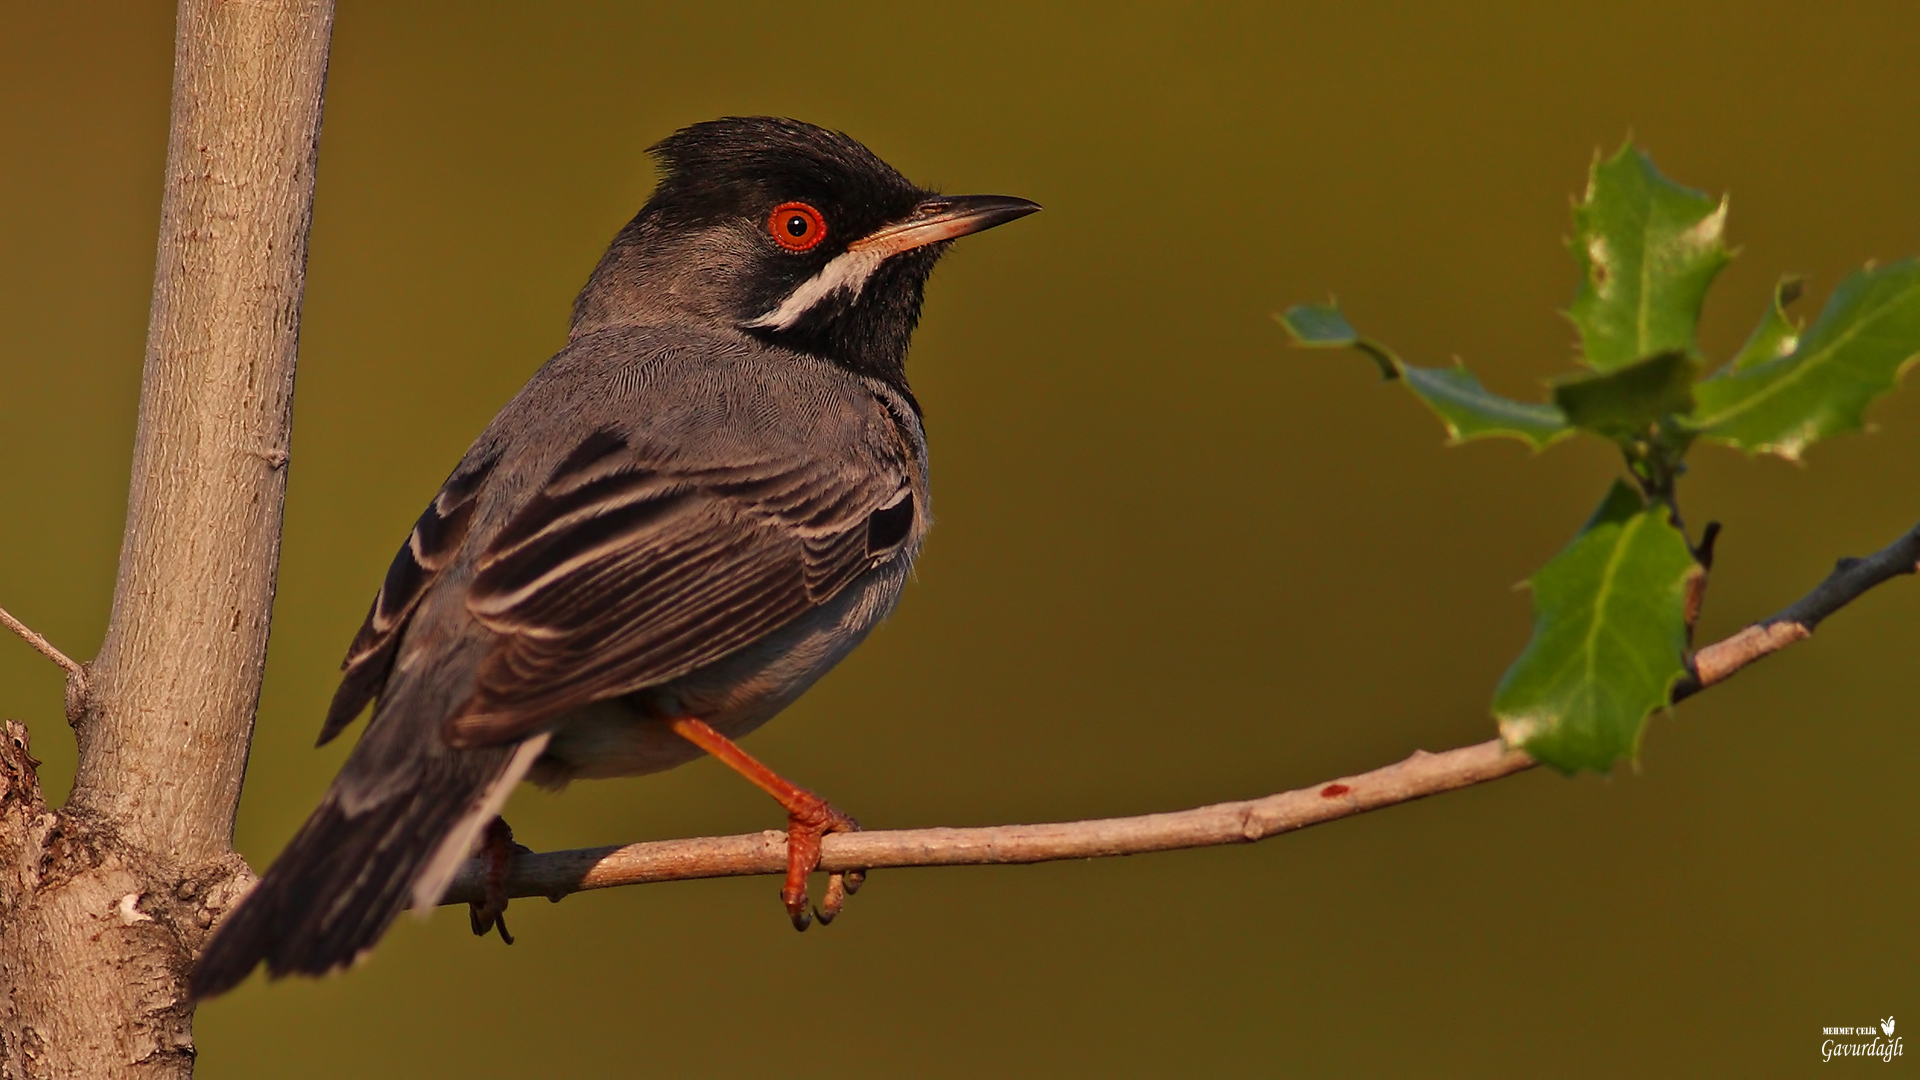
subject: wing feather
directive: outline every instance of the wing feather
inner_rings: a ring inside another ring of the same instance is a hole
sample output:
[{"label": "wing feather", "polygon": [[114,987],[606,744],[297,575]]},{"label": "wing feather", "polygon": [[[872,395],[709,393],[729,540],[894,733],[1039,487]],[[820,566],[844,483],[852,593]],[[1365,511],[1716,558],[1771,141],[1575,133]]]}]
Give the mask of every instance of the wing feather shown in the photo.
[{"label": "wing feather", "polygon": [[519,738],[559,712],[670,681],[737,651],[831,599],[866,571],[895,556],[911,531],[913,505],[906,457],[858,468],[840,461],[752,462],[705,469],[675,467],[673,456],[634,446],[603,430],[574,451],[482,552],[468,598],[469,610],[500,637],[482,664],[473,697],[447,725],[454,745],[485,745]]},{"label": "wing feather", "polygon": [[489,456],[457,467],[417,521],[407,540],[395,557],[365,619],[342,663],[343,677],[330,706],[317,742],[326,744],[344,730],[384,689],[403,631],[424,594],[464,541],[481,487],[495,467],[497,457]]}]

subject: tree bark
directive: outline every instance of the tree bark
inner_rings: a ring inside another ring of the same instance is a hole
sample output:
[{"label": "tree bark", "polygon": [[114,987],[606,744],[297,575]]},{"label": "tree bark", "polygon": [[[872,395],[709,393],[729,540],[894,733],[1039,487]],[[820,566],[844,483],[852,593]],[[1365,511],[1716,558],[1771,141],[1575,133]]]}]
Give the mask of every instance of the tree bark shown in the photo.
[{"label": "tree bark", "polygon": [[127,516],[112,615],[100,655],[69,681],[69,719],[75,722],[80,758],[72,796],[64,808],[50,812],[41,800],[23,727],[9,723],[0,757],[0,1077],[181,1077],[191,1075],[194,1051],[184,977],[209,925],[252,881],[230,845],[266,653],[278,556],[299,320],[332,9],[331,0],[182,0],[178,9],[171,126],[156,270]]}]

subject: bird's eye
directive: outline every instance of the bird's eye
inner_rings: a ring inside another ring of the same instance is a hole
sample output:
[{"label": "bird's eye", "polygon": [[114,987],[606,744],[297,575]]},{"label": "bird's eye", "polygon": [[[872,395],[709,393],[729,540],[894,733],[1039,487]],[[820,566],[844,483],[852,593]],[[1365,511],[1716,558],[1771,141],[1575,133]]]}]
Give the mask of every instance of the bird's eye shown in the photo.
[{"label": "bird's eye", "polygon": [[768,221],[768,231],[781,246],[792,252],[805,252],[817,246],[826,236],[826,224],[820,212],[810,205],[799,202],[787,202],[775,208]]}]

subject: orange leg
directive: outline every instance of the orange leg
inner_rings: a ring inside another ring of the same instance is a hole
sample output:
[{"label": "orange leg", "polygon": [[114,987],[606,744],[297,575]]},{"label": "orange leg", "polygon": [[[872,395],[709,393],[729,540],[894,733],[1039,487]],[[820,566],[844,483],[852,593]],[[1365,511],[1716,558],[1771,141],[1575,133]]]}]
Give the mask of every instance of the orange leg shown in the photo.
[{"label": "orange leg", "polygon": [[[811,921],[808,909],[807,880],[820,862],[822,837],[829,832],[858,831],[858,823],[815,794],[789,782],[707,724],[697,719],[684,717],[667,720],[673,731],[730,767],[778,801],[788,811],[788,875],[780,896],[797,930],[806,930]],[[838,913],[846,895],[856,891],[864,876],[861,872],[831,875],[827,897],[816,913],[823,925],[831,922]]]}]

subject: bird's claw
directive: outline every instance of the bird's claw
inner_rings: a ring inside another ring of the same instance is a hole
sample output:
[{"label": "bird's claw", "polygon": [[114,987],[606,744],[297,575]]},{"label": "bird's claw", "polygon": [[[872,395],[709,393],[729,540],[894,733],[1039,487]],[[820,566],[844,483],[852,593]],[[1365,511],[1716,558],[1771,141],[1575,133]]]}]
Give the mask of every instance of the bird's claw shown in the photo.
[{"label": "bird's claw", "polygon": [[[807,879],[820,864],[822,840],[827,833],[860,831],[858,822],[810,792],[801,792],[805,797],[798,806],[789,808],[788,853],[788,876],[780,896],[797,931],[806,931],[816,917],[822,925],[828,925],[838,916],[846,897],[858,888],[858,880],[848,887],[849,872],[835,872],[830,875],[828,891],[821,906],[809,909]],[[864,879],[864,871],[851,872],[856,879]]]},{"label": "bird's claw", "polygon": [[820,906],[814,908],[814,913],[822,925],[828,925],[838,916],[847,897],[856,892],[863,881],[865,871],[852,871],[834,872],[830,874],[827,892]]},{"label": "bird's claw", "polygon": [[487,829],[483,843],[483,850],[488,861],[488,869],[483,900],[469,904],[470,925],[475,936],[484,936],[491,931],[497,931],[504,944],[513,945],[515,940],[504,922],[504,913],[508,905],[506,882],[516,855],[528,850],[515,842],[511,828],[502,818],[496,817]]},{"label": "bird's claw", "polygon": [[515,939],[509,931],[504,920],[504,910],[490,911],[484,910],[482,904],[470,903],[470,924],[474,934],[483,937],[491,931],[496,931],[503,942],[508,945],[514,945]]}]

